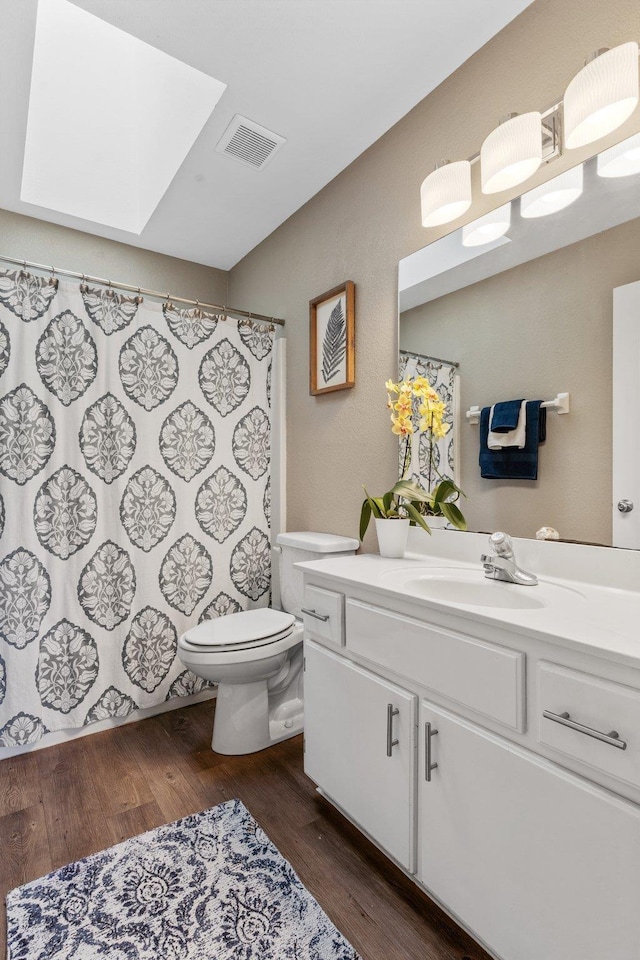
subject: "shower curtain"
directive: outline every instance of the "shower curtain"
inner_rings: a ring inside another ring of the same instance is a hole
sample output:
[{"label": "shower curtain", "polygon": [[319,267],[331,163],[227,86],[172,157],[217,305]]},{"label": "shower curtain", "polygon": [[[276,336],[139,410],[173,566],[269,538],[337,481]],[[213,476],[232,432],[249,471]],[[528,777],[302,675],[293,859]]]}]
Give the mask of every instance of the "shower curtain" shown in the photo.
[{"label": "shower curtain", "polygon": [[190,626],[205,619],[268,604],[270,588],[270,374],[274,331],[273,327],[117,294],[113,289],[34,276],[22,271],[0,271],[0,748],[32,744],[49,731],[78,727],[200,691],[208,685],[183,668],[176,657],[178,635]]}]

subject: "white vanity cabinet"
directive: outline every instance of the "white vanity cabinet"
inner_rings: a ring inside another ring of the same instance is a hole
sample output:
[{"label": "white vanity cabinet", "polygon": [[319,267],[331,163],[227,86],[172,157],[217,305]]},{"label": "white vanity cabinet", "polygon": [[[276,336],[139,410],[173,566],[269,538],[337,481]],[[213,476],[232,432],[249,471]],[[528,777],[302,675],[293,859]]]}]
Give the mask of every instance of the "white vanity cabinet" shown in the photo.
[{"label": "white vanity cabinet", "polygon": [[305,641],[305,771],[345,813],[382,846],[409,872],[415,872],[415,839],[414,832],[418,697],[400,687],[373,674],[311,641]]},{"label": "white vanity cabinet", "polygon": [[[421,750],[418,817],[419,828],[418,879],[502,959],[514,960],[635,960],[640,956],[640,808],[557,766],[424,700],[420,712]],[[428,756],[435,767],[426,780]]]},{"label": "white vanity cabinet", "polygon": [[[408,873],[498,960],[640,960],[640,669],[625,674],[614,664],[545,641],[470,618],[437,611],[376,590],[367,582],[340,581],[316,563],[305,575],[306,586],[343,595],[344,630],[342,647],[316,633],[305,637],[305,771],[327,797]],[[571,717],[573,726],[547,717]],[[604,740],[592,736],[596,729],[605,734]]]}]

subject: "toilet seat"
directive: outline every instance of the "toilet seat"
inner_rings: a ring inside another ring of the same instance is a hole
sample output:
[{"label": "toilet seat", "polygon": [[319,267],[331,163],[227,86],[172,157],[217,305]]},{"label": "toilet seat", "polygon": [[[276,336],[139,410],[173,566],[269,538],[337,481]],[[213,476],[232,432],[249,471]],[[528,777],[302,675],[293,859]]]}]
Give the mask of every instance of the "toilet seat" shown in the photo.
[{"label": "toilet seat", "polygon": [[295,619],[293,615],[267,608],[245,611],[206,621],[187,631],[180,637],[180,644],[183,648],[203,653],[208,651],[213,654],[237,650],[247,650],[271,644],[290,636],[294,629]]}]

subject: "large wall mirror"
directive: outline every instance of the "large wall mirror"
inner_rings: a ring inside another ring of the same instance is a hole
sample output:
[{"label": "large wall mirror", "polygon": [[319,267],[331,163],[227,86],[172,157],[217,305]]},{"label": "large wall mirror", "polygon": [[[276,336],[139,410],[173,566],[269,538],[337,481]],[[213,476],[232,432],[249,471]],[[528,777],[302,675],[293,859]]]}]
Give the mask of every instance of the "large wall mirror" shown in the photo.
[{"label": "large wall mirror", "polygon": [[[399,265],[399,340],[401,365],[431,357],[458,365],[455,432],[455,475],[468,497],[463,506],[471,531],[505,530],[516,536],[533,537],[541,526],[556,527],[562,539],[610,545],[640,546],[615,537],[617,494],[613,489],[614,290],[640,280],[640,134],[626,144],[636,150],[636,173],[622,176],[607,164],[610,152],[591,159],[573,172],[582,182],[582,192],[565,208],[545,216],[527,216],[528,194],[508,204],[509,227],[504,235],[479,246],[464,245],[462,228],[405,258]],[[479,426],[465,415],[470,409],[516,398],[550,401],[562,393],[570,394],[570,412],[564,415],[548,409],[546,440],[540,447],[537,480],[481,479],[479,464]],[[617,340],[616,355],[636,351],[628,366],[629,388],[617,381],[616,402],[628,406],[640,380],[639,338],[633,335],[625,351]],[[616,412],[630,424],[628,445],[640,468],[640,408],[630,412]],[[640,476],[625,495],[634,505],[634,521],[640,529]],[[637,306],[637,325],[640,330],[640,286],[637,282],[637,298],[624,301]]]}]

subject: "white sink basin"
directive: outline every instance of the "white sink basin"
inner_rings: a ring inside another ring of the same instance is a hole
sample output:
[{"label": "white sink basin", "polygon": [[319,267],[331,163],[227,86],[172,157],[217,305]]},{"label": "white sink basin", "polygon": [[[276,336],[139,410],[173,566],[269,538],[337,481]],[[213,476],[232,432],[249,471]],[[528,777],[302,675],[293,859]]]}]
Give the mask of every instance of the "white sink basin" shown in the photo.
[{"label": "white sink basin", "polygon": [[568,599],[572,594],[574,598],[585,599],[584,594],[574,588],[542,581],[536,586],[522,586],[486,578],[481,569],[446,567],[413,567],[391,571],[383,576],[384,582],[411,595],[458,606],[485,607],[517,610],[540,609]]}]

